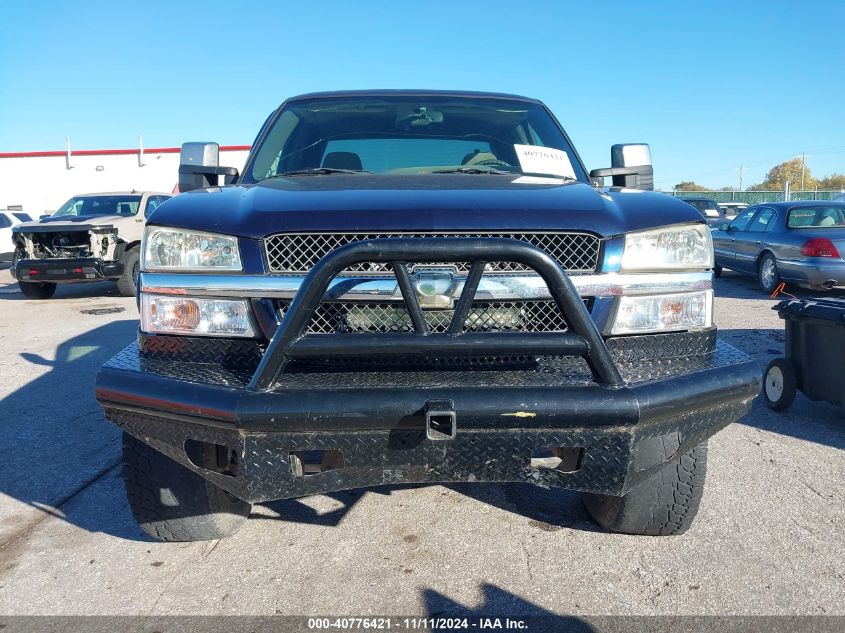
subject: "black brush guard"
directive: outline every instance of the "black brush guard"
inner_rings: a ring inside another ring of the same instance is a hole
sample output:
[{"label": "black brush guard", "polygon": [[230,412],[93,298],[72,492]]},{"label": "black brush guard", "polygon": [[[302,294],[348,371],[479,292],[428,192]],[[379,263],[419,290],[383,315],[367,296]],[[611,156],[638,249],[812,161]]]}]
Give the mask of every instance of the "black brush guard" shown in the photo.
[{"label": "black brush guard", "polygon": [[[347,245],[323,257],[309,273],[254,371],[209,364],[144,357],[133,344],[104,366],[97,377],[97,397],[110,421],[240,498],[253,502],[383,484],[459,481],[521,481],[546,486],[620,495],[663,467],[654,443],[669,444],[677,456],[746,413],[759,388],[759,373],[745,356],[721,342],[709,353],[617,364],[573,285],[555,260],[534,246],[507,238],[372,239]],[[365,262],[390,263],[415,331],[391,334],[306,334],[309,322],[336,276],[353,264]],[[463,327],[487,262],[518,262],[540,274],[568,327],[563,333],[463,333]],[[427,370],[398,374],[390,371],[301,374],[293,369],[298,361],[319,357],[387,359],[411,355],[443,357],[556,356],[570,359],[569,369],[552,372],[510,371],[455,372]],[[407,263],[472,262],[446,334],[430,334],[407,268]],[[217,467],[190,460],[191,446],[216,444],[217,454],[231,455],[230,463]]]},{"label": "black brush guard", "polygon": [[[559,265],[548,254],[534,246],[514,239],[433,238],[429,239],[380,239],[356,242],[340,248],[321,259],[308,274],[268,347],[262,361],[249,386],[253,390],[267,390],[276,382],[290,360],[319,357],[355,357],[366,356],[397,357],[428,354],[451,356],[574,355],[585,357],[596,383],[610,387],[619,387],[624,383],[598,331],[577,291]],[[359,263],[390,263],[414,328],[414,334],[305,334],[305,330],[334,278],[345,269]],[[568,327],[568,331],[559,333],[462,333],[468,315],[485,267],[490,262],[516,262],[532,269],[543,278]],[[417,263],[447,263],[456,261],[470,262],[471,266],[446,334],[429,334],[423,312],[406,266]]]}]

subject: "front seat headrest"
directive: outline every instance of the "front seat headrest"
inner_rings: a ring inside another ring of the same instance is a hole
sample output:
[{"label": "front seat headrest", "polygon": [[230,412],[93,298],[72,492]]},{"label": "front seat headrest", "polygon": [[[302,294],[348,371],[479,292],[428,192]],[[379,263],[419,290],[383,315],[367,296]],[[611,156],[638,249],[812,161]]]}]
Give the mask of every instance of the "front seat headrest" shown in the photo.
[{"label": "front seat headrest", "polygon": [[330,152],[323,158],[322,166],[327,168],[356,170],[359,171],[363,169],[361,160],[358,154],[351,152]]}]

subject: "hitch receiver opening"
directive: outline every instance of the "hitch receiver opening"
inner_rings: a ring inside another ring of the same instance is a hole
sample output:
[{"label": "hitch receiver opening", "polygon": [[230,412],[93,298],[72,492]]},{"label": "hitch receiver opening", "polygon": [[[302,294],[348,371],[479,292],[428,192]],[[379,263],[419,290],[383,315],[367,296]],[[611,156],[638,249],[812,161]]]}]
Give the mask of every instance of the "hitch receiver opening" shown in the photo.
[{"label": "hitch receiver opening", "polygon": [[424,410],[425,416],[425,421],[426,435],[429,440],[437,441],[454,439],[457,430],[456,425],[456,413],[454,410],[454,404],[450,401],[442,401],[440,402],[427,402]]}]

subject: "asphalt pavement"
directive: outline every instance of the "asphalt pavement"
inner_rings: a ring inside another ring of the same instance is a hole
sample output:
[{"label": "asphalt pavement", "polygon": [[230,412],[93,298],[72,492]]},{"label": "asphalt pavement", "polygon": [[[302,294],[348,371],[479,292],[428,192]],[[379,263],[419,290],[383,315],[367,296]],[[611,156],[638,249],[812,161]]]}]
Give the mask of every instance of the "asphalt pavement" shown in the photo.
[{"label": "asphalt pavement", "polygon": [[[798,396],[792,408],[778,415],[757,399],[751,414],[712,437],[705,494],[696,523],[685,536],[656,538],[609,534],[592,523],[576,494],[517,485],[483,484],[387,487],[257,505],[242,531],[225,540],[191,544],[164,544],[151,541],[138,530],[126,504],[120,472],[119,431],[105,422],[92,393],[97,367],[132,340],[138,323],[134,300],[118,296],[113,283],[61,287],[50,301],[26,301],[5,270],[0,273],[0,614],[149,615],[182,614],[329,615],[479,613],[523,615],[576,614],[845,614],[845,410]],[[753,357],[761,369],[784,350],[783,324],[753,280],[727,272],[716,284],[716,320],[723,337]]]}]

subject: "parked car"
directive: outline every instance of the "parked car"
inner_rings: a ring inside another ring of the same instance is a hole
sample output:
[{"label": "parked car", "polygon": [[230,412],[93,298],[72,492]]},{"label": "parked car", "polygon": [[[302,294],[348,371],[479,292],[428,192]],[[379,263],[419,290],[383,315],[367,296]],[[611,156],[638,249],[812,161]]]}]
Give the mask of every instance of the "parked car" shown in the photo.
[{"label": "parked car", "polygon": [[134,296],[139,266],[139,248],[145,221],[155,209],[172,196],[163,193],[131,191],[80,195],[70,199],[53,214],[38,221],[19,224],[12,229],[15,251],[12,271],[24,296],[34,299],[47,299],[53,295],[58,283],[92,282],[107,279],[116,280],[120,293],[126,296]]},{"label": "parked car", "polygon": [[821,201],[784,202],[755,205],[742,212],[731,222],[723,225],[713,233],[713,237],[717,276],[725,268],[756,276],[763,290],[770,293],[783,281],[814,289],[828,289],[845,286],[845,260],[841,257],[845,252],[845,203]]},{"label": "parked car", "polygon": [[845,193],[842,193],[837,195],[832,198],[832,201],[838,201],[845,202]]},{"label": "parked car", "polygon": [[[697,211],[676,199],[652,192],[653,175],[648,145],[613,145],[610,168],[587,171],[553,114],[538,100],[501,94],[421,91],[362,91],[305,95],[288,100],[269,116],[258,135],[242,173],[219,165],[217,144],[183,144],[179,195],[158,209],[146,227],[139,288],[140,328],[136,342],[99,370],[95,392],[107,419],[123,429],[123,472],[129,505],[144,531],[167,541],[217,539],[237,531],[256,502],[390,483],[514,481],[581,491],[591,515],[608,530],[650,535],[680,534],[690,525],[702,495],[708,437],[747,412],[760,387],[760,373],[745,355],[717,339],[713,319],[711,232]],[[591,183],[607,175],[617,185],[600,191]],[[235,181],[221,188],[220,175]]]},{"label": "parked car", "polygon": [[718,205],[723,213],[725,220],[732,220],[741,212],[749,207],[748,203],[730,201],[728,202],[719,202]]},{"label": "parked car", "polygon": [[32,219],[28,214],[18,211],[4,209],[0,209],[0,262],[9,262],[13,260],[14,250],[14,243],[12,239],[12,227],[23,222],[31,221]]},{"label": "parked car", "polygon": [[688,197],[680,199],[692,206],[701,213],[708,225],[712,227],[718,227],[725,219],[725,212],[713,199],[705,197]]}]

